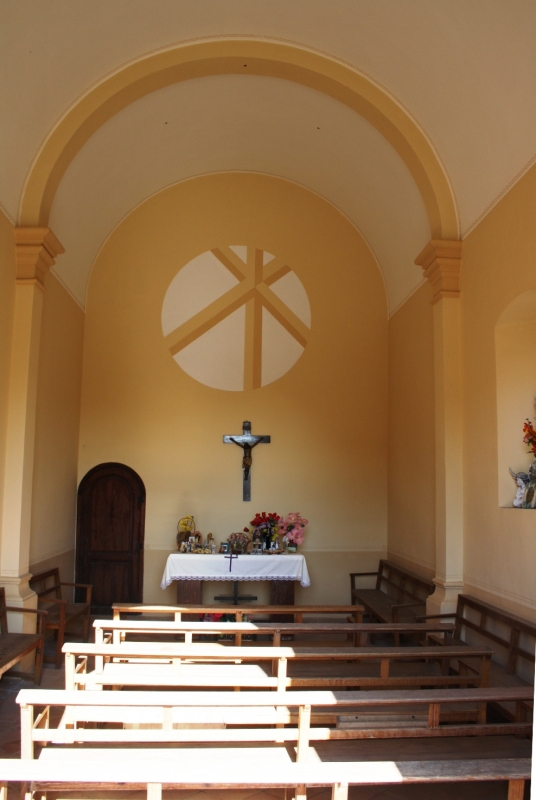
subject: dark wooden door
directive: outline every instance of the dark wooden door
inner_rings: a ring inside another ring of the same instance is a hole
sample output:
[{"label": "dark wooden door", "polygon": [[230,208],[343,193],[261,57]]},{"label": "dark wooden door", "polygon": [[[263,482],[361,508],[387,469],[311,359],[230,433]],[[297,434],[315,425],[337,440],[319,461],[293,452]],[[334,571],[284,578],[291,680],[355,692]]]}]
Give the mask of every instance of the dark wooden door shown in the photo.
[{"label": "dark wooden door", "polygon": [[143,482],[134,470],[125,465],[117,463],[105,463],[95,467],[87,473],[80,483],[78,494],[76,559],[76,582],[93,584],[92,613],[106,613],[114,602],[142,602],[144,525],[145,517],[145,488]]}]

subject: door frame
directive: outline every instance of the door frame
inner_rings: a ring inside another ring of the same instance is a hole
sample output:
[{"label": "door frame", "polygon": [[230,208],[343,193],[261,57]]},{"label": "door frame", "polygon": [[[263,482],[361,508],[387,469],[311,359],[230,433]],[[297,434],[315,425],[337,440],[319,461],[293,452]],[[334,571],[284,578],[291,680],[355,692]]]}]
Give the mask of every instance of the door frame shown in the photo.
[{"label": "door frame", "polygon": [[[75,552],[75,561],[76,581],[80,583],[80,578],[84,568],[83,559],[85,555],[84,548],[80,546],[82,537],[82,518],[84,510],[81,499],[86,486],[100,472],[111,475],[128,475],[130,481],[137,485],[138,492],[139,528],[139,533],[137,557],[137,569],[132,574],[132,585],[136,590],[132,592],[137,596],[128,602],[143,602],[144,552],[145,522],[146,488],[143,481],[137,472],[127,465],[120,462],[103,462],[93,467],[84,475],[79,484],[77,494],[77,518]],[[108,607],[103,605],[96,605],[92,603],[92,613],[105,613]]]}]

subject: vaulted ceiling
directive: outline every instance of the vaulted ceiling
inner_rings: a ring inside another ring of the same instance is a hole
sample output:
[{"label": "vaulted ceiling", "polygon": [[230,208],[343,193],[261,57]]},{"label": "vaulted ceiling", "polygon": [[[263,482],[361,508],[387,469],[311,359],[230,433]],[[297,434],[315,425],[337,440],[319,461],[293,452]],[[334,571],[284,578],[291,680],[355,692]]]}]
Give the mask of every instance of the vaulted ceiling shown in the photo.
[{"label": "vaulted ceiling", "polygon": [[[350,70],[377,88],[426,140],[451,193],[459,238],[466,234],[536,158],[536,4],[529,0],[243,0],[19,0],[0,4],[1,123],[0,202],[14,223],[28,224],[23,212],[25,193],[49,139],[93,90],[152,54],[194,43],[226,40],[276,42]],[[322,82],[295,80],[291,74],[235,74],[222,68],[218,74],[205,74],[160,85],[135,96],[102,121],[71,154],[55,190],[46,220],[67,250],[54,268],[59,278],[83,307],[92,263],[111,231],[138,203],[169,185],[207,173],[231,170],[261,172],[292,180],[323,196],[349,218],[365,237],[384,275],[391,313],[423,279],[413,260],[432,235],[425,199],[408,161],[370,116],[326,90]]]}]

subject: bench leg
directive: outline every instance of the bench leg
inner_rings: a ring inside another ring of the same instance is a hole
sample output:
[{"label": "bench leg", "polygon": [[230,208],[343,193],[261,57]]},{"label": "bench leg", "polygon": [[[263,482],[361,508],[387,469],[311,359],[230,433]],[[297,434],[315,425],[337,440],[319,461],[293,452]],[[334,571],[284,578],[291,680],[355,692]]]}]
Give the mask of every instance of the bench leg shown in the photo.
[{"label": "bench leg", "polygon": [[161,800],[162,796],[162,784],[158,783],[147,783],[147,800]]},{"label": "bench leg", "polygon": [[35,661],[34,670],[34,683],[39,686],[41,682],[42,669],[44,656],[44,636],[43,639],[36,649]]},{"label": "bench leg", "polygon": [[524,792],[525,782],[523,779],[515,779],[509,781],[508,788],[508,800],[523,800],[524,796]]},{"label": "bench leg", "polygon": [[7,782],[3,781],[1,782],[0,783],[0,800],[7,800]]},{"label": "bench leg", "polygon": [[348,784],[339,783],[335,783],[332,788],[332,800],[347,800],[348,796]]},{"label": "bench leg", "polygon": [[83,629],[84,633],[84,640],[85,642],[89,642],[90,627],[90,609],[88,609],[88,612],[84,619],[84,625]]}]

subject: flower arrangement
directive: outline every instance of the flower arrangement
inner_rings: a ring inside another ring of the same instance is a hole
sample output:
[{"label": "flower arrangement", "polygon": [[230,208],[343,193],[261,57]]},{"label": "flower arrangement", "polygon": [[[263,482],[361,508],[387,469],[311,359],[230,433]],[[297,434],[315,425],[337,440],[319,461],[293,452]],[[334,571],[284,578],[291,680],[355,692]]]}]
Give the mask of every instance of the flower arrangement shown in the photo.
[{"label": "flower arrangement", "polygon": [[[263,540],[268,541],[274,540],[277,535],[277,526],[280,519],[279,515],[275,513],[270,513],[262,512],[256,514],[253,520],[249,521],[252,528],[252,532],[260,533]],[[250,529],[245,526],[244,532],[249,533]]]},{"label": "flower arrangement", "polygon": [[536,456],[536,431],[533,426],[529,419],[526,420],[523,426],[523,442],[528,445],[530,449],[529,452]]},{"label": "flower arrangement", "polygon": [[278,533],[283,535],[287,542],[297,545],[301,545],[304,540],[304,529],[308,524],[308,520],[303,518],[299,512],[294,513],[289,513],[286,518],[280,518],[278,525]]}]

